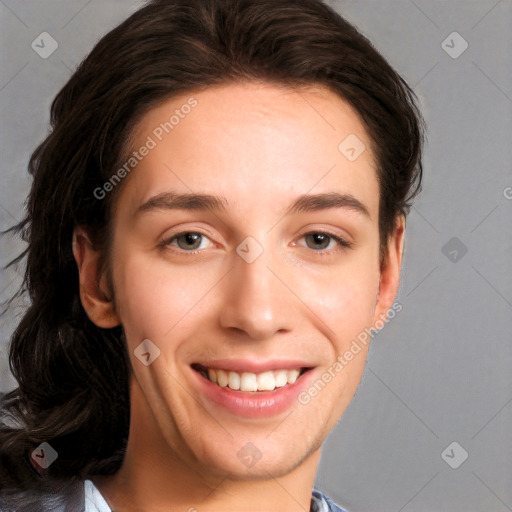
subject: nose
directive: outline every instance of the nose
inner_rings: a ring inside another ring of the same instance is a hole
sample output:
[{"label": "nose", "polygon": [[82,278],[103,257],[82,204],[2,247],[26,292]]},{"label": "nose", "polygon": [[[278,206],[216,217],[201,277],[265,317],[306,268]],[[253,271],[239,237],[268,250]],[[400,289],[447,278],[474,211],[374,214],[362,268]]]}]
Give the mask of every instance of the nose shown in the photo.
[{"label": "nose", "polygon": [[245,259],[237,253],[234,254],[233,266],[227,277],[223,292],[222,302],[220,308],[220,323],[223,328],[242,332],[252,340],[262,340],[271,338],[280,332],[286,332],[292,330],[292,319],[297,317],[297,307],[295,303],[293,294],[287,287],[286,281],[290,279],[290,275],[279,261],[278,256],[273,256],[270,250],[266,249],[255,260]]}]

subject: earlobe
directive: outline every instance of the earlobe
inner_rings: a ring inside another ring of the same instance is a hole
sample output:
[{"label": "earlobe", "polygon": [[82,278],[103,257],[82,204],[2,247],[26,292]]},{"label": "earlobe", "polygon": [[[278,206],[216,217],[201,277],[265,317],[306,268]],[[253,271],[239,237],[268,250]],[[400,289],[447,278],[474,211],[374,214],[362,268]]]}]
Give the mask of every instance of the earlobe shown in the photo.
[{"label": "earlobe", "polygon": [[107,279],[105,273],[101,269],[101,252],[95,249],[87,233],[83,228],[78,227],[73,231],[72,250],[78,268],[80,296],[81,302],[90,320],[99,327],[104,328],[113,328],[121,323],[115,311],[114,303],[108,291]]},{"label": "earlobe", "polygon": [[402,262],[404,244],[405,222],[404,215],[397,216],[393,233],[388,242],[386,259],[380,270],[380,279],[374,318],[374,323],[378,320],[386,321],[387,317],[387,312],[392,306],[397,294],[400,278],[400,273]]}]

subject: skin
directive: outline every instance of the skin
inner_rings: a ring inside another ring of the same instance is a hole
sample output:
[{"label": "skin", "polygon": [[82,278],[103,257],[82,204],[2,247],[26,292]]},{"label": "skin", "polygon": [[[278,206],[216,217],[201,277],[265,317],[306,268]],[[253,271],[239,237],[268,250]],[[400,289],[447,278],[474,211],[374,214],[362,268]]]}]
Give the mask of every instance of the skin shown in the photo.
[{"label": "skin", "polygon": [[[398,216],[393,236],[389,239],[386,265],[380,266],[378,220],[379,190],[370,141],[359,117],[346,101],[322,87],[293,90],[269,84],[244,83],[220,86],[173,98],[148,112],[139,123],[132,138],[132,148],[139,148],[155,128],[193,95],[199,104],[137,166],[123,183],[113,216],[113,239],[109,254],[115,302],[105,273],[100,273],[100,256],[81,227],[75,230],[74,254],[79,269],[81,301],[90,319],[102,328],[123,324],[132,364],[130,432],[125,461],[117,474],[93,479],[112,509],[120,512],[185,510],[214,511],[308,511],[322,444],[350,402],[362,377],[368,347],[364,347],[306,406],[296,401],[285,413],[269,418],[244,419],[202,398],[192,383],[190,363],[204,358],[303,359],[313,365],[316,381],[350,346],[359,333],[385,317],[397,294],[402,256],[404,219]],[[137,209],[152,196],[171,191],[182,193],[207,193],[225,196],[228,206],[219,211],[154,209],[138,214]],[[369,216],[345,207],[283,215],[286,209],[299,195],[335,191],[353,196],[366,206]],[[356,134],[367,149],[352,163],[337,148],[348,134]],[[235,250],[248,235],[260,242],[264,252],[252,263],[245,262]],[[160,348],[161,354],[150,366],[142,365],[133,351],[146,338]],[[242,464],[236,452],[249,441],[263,454],[251,469]],[[322,243],[307,234],[327,230],[353,243],[351,248],[340,247],[331,238]],[[198,232],[204,235],[191,249],[183,238],[159,246],[161,242],[181,232]]]}]

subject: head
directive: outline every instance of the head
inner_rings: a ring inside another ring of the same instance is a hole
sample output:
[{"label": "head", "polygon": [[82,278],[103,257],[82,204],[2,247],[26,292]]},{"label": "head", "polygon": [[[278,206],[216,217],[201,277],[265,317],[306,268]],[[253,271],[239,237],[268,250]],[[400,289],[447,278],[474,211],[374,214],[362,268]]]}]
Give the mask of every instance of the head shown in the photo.
[{"label": "head", "polygon": [[[146,430],[154,441],[197,470],[246,478],[285,473],[316,452],[352,398],[363,372],[368,343],[339,372],[332,369],[362,331],[385,319],[398,288],[406,214],[421,185],[422,122],[411,90],[364,36],[318,0],[233,1],[229,0],[154,0],[102,38],[53,101],[51,133],[32,155],[29,167],[34,179],[25,219],[19,227],[27,240],[25,284],[32,302],[13,337],[10,363],[20,387],[7,398],[6,408],[24,426],[9,433],[9,450],[21,452],[48,440],[60,457],[47,473],[57,477],[114,473],[122,462],[128,438]],[[293,418],[271,433],[279,414],[241,414],[202,397],[206,369],[261,370],[273,368],[301,369],[305,389],[330,371],[332,379],[313,400],[295,400]],[[264,455],[254,469],[243,466],[236,452],[250,442]]]}]

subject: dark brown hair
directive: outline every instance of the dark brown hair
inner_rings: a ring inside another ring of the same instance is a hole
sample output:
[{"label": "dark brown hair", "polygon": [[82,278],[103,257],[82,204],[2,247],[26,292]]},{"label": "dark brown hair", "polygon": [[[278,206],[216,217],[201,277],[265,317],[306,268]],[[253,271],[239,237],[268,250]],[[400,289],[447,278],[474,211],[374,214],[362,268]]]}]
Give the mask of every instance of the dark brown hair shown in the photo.
[{"label": "dark brown hair", "polygon": [[[131,371],[122,328],[100,329],[87,318],[79,299],[78,274],[71,247],[74,226],[87,226],[97,247],[107,252],[110,215],[120,186],[99,200],[92,192],[110,179],[123,157],[124,146],[138,120],[150,108],[175,95],[217,85],[243,81],[262,81],[289,87],[320,85],[328,87],[351,104],[365,124],[378,166],[380,190],[379,228],[382,249],[392,231],[397,214],[407,215],[412,199],[421,188],[423,124],[412,90],[358,30],[319,0],[152,0],[101,39],[58,94],[51,107],[51,133],[32,154],[29,167],[33,180],[24,220],[10,230],[21,234],[29,246],[17,260],[27,259],[23,290],[28,293],[31,303],[13,334],[9,362],[19,387],[3,398],[0,446],[1,478],[10,489],[34,486],[38,480],[75,479],[117,471],[121,463],[129,429],[129,376]],[[59,454],[42,478],[32,471],[27,453],[46,440]]]}]

